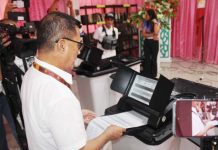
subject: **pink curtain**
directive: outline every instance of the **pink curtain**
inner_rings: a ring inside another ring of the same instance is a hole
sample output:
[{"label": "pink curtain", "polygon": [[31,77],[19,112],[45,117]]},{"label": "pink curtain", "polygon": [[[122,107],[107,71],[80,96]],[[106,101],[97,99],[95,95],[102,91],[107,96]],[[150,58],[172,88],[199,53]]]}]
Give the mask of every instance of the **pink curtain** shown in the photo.
[{"label": "pink curtain", "polygon": [[130,4],[134,4],[143,5],[144,1],[145,0],[88,0],[90,1],[86,0],[88,1],[84,0],[79,0],[80,6],[91,5],[98,5],[96,4],[108,5],[123,4],[127,3]]},{"label": "pink curtain", "polygon": [[196,56],[195,41],[195,30],[196,32],[195,26],[196,8],[197,4],[197,0],[180,0],[180,1],[176,18],[175,17],[172,21],[172,43],[171,49],[172,47],[172,56],[175,57],[179,57],[185,59],[192,59],[198,57]]},{"label": "pink curtain", "polygon": [[218,1],[216,0],[207,0],[206,3],[205,17],[204,24],[204,53],[203,51],[204,57],[204,61],[208,63],[211,63],[218,64],[218,16],[217,18],[218,11],[217,6],[218,8]]}]

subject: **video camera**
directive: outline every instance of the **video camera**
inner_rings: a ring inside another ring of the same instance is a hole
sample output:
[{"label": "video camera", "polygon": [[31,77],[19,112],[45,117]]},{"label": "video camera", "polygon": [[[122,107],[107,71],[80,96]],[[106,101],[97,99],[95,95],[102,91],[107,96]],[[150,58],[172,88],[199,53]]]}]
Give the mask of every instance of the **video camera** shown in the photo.
[{"label": "video camera", "polygon": [[15,25],[9,24],[0,23],[0,32],[6,32],[9,36],[13,38],[16,34],[20,34],[24,37],[22,38],[30,38],[26,36],[26,35],[30,33],[34,33],[36,30],[35,24],[32,22],[28,22],[26,23],[25,24],[25,25],[19,28],[18,29]]},{"label": "video camera", "polygon": [[[27,23],[23,26],[19,28],[18,29],[15,25],[0,23],[0,33],[5,33],[9,35],[10,36],[11,44],[7,47],[0,46],[4,48],[1,48],[0,50],[0,54],[1,60],[4,59],[3,62],[9,62],[13,61],[15,55],[19,56],[20,57],[26,57],[29,55],[34,55],[36,51],[37,47],[37,40],[35,39],[30,39],[29,35],[34,33],[36,30],[34,23]],[[22,35],[21,38],[17,38],[16,35]],[[1,38],[0,41],[2,40]]]}]

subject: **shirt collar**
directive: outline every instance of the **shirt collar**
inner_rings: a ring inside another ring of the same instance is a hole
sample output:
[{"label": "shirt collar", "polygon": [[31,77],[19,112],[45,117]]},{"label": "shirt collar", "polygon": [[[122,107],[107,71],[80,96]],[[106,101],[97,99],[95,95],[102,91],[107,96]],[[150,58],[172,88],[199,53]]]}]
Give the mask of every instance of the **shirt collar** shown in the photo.
[{"label": "shirt collar", "polygon": [[36,58],[35,57],[35,62],[45,68],[55,73],[64,79],[67,83],[72,84],[73,84],[72,76],[71,74],[60,69],[54,66],[43,61]]},{"label": "shirt collar", "polygon": [[114,29],[113,28],[113,27],[112,25],[109,29],[105,24],[105,29],[108,30]]}]

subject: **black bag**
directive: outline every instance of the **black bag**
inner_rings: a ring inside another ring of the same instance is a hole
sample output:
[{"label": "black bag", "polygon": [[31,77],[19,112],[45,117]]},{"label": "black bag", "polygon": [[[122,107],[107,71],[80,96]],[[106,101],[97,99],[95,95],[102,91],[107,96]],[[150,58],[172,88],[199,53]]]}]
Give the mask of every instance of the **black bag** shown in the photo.
[{"label": "black bag", "polygon": [[107,50],[115,50],[117,45],[116,33],[115,32],[113,27],[113,35],[108,35],[106,32],[106,30],[104,26],[103,28],[103,32],[105,32],[105,35],[102,42],[100,42],[103,48]]}]

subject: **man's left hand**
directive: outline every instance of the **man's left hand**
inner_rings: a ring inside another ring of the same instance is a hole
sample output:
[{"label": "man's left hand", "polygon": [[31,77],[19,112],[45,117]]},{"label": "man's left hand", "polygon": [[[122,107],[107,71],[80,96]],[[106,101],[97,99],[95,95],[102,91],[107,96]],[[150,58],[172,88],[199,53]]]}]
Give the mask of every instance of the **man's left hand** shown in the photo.
[{"label": "man's left hand", "polygon": [[92,119],[96,118],[96,114],[92,111],[91,110],[83,109],[82,112],[84,120],[84,121],[87,125]]}]

